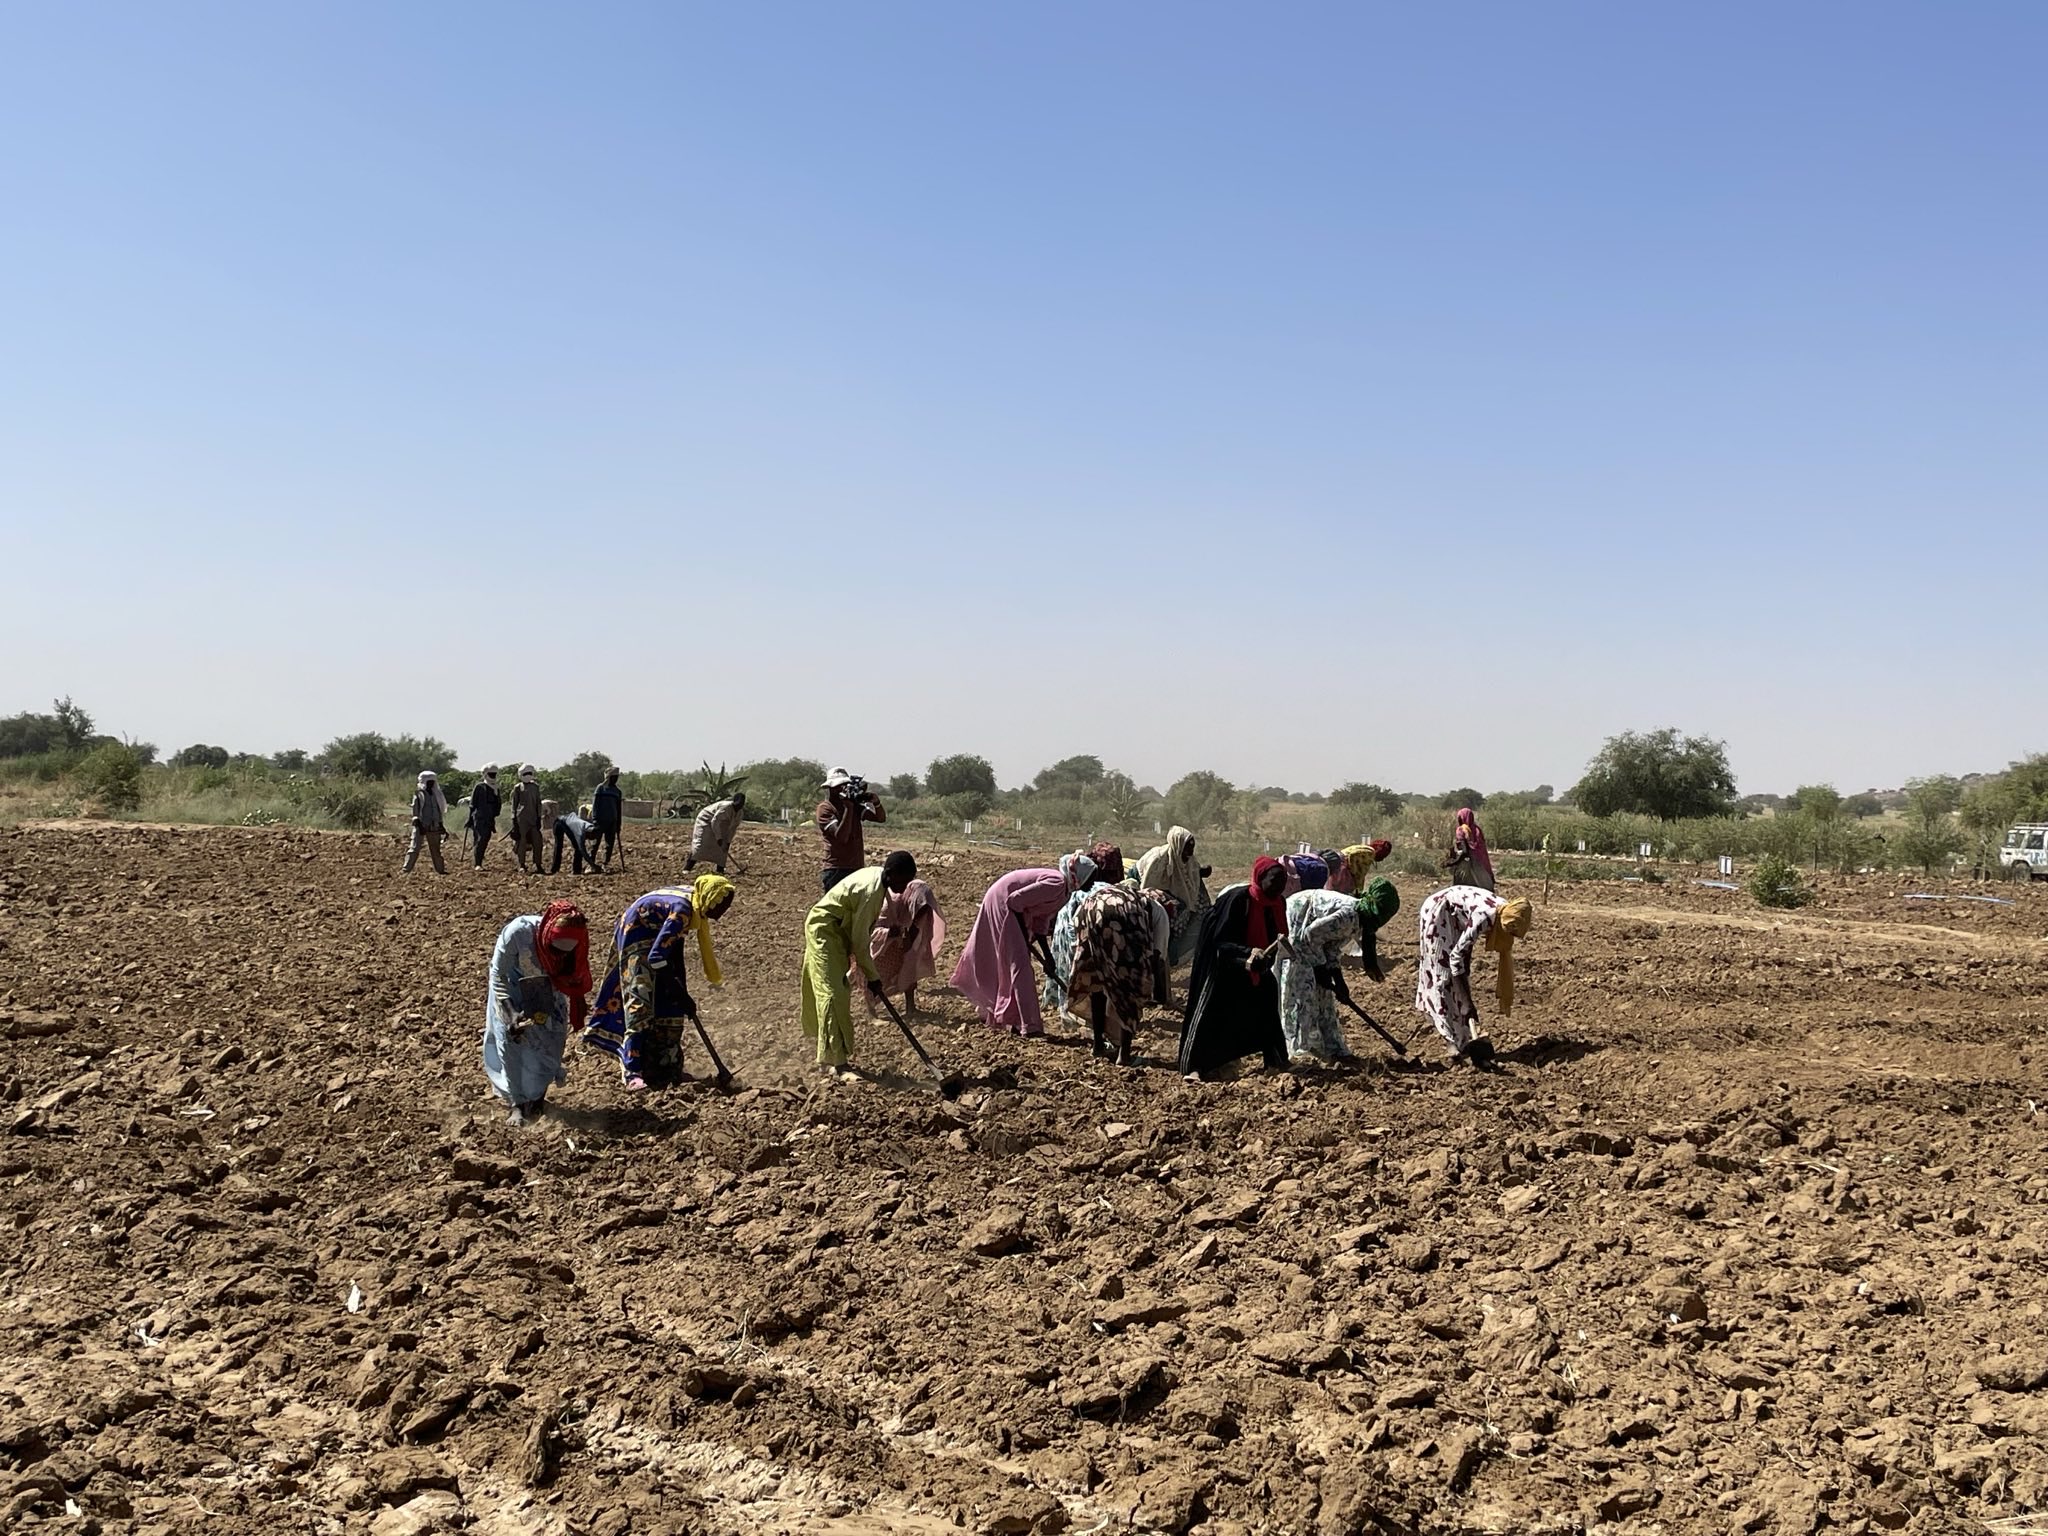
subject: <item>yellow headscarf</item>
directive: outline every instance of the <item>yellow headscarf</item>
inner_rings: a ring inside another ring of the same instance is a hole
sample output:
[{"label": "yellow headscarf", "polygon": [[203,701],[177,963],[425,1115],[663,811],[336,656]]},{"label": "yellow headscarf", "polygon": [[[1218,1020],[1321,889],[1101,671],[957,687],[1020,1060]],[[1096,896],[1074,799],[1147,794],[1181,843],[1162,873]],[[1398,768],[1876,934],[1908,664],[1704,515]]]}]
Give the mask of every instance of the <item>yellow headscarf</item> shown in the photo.
[{"label": "yellow headscarf", "polygon": [[722,985],[722,975],[713,949],[711,923],[707,911],[736,890],[731,880],[714,872],[696,876],[690,891],[692,926],[696,934],[703,977],[713,986]]},{"label": "yellow headscarf", "polygon": [[1350,870],[1355,891],[1363,893],[1372,878],[1377,858],[1370,845],[1361,844],[1348,846],[1340,850]]},{"label": "yellow headscarf", "polygon": [[1485,946],[1497,956],[1496,994],[1501,1016],[1511,1016],[1514,994],[1513,947],[1515,939],[1527,935],[1533,924],[1533,908],[1525,898],[1512,898],[1499,908],[1484,938]]}]

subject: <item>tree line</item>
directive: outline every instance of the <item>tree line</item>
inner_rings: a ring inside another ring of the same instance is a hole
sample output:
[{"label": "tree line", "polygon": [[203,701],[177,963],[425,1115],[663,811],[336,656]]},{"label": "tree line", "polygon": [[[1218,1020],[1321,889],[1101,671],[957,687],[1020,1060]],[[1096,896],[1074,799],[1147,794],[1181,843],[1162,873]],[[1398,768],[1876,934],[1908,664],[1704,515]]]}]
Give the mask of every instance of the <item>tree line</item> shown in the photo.
[{"label": "tree line", "polygon": [[[1602,820],[1635,816],[1673,827],[1764,814],[1786,822],[1784,838],[1803,837],[1816,863],[1853,856],[1862,846],[1854,826],[1892,809],[1905,824],[1890,831],[1898,861],[1934,868],[1973,849],[1982,863],[2014,821],[2048,817],[2048,755],[2031,757],[1994,776],[1913,779],[1891,807],[1869,793],[1844,795],[1828,784],[1800,786],[1788,795],[1739,795],[1724,741],[1667,728],[1606,739],[1576,784],[1559,794],[1551,785],[1487,793],[1469,785],[1421,795],[1360,779],[1323,793],[1234,783],[1212,770],[1189,771],[1162,791],[1088,753],[1066,757],[1040,770],[1029,783],[1003,790],[988,758],[965,752],[936,757],[921,772],[899,772],[873,782],[892,803],[919,816],[971,822],[997,811],[1044,825],[1096,825],[1128,835],[1154,823],[1183,825],[1199,833],[1252,832],[1276,804],[1329,808],[1361,823],[1471,805],[1523,835],[1567,812]],[[202,742],[182,747],[159,766],[155,746],[102,735],[88,713],[66,696],[45,713],[26,712],[0,719],[0,758],[31,777],[69,776],[113,810],[140,803],[146,768],[184,770],[196,789],[227,785],[236,776],[340,781],[358,786],[413,779],[423,768],[437,770],[452,800],[467,793],[477,777],[447,742],[431,736],[360,731],[335,737],[317,751],[237,752]],[[826,766],[819,760],[796,757],[686,770],[620,771],[620,784],[629,797],[667,802],[686,812],[745,788],[754,819],[806,815],[819,798]],[[567,804],[583,799],[617,761],[592,749],[539,771],[544,792]],[[329,788],[316,794],[343,821],[370,818],[374,798]],[[499,759],[508,775],[519,763]]]}]

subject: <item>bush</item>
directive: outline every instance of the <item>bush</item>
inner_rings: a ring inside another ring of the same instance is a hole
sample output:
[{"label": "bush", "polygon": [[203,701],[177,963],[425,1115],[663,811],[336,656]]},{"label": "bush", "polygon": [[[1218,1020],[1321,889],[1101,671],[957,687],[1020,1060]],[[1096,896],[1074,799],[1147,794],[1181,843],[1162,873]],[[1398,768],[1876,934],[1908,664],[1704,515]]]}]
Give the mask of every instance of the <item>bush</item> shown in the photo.
[{"label": "bush", "polygon": [[94,749],[78,763],[74,776],[81,790],[104,811],[123,811],[136,809],[141,803],[141,760],[133,749],[123,744],[111,743]]},{"label": "bush", "polygon": [[965,822],[973,821],[981,817],[989,808],[991,801],[989,796],[977,790],[969,789],[943,797],[942,803],[949,817]]},{"label": "bush", "polygon": [[336,826],[347,830],[364,831],[373,829],[383,820],[384,804],[379,795],[363,786],[354,784],[337,784],[326,787],[319,797],[322,813]]},{"label": "bush", "polygon": [[1804,906],[1811,900],[1812,894],[1795,866],[1776,854],[1767,854],[1756,863],[1749,880],[1749,891],[1761,906],[1778,909],[1792,909]]}]

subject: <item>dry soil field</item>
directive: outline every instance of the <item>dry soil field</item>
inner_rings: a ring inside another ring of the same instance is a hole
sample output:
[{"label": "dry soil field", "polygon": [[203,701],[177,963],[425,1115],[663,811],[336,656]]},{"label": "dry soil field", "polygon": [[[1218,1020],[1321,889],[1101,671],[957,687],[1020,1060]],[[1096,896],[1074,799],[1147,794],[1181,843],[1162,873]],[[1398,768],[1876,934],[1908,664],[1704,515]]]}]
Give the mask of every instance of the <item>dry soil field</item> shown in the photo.
[{"label": "dry soil field", "polygon": [[[1559,889],[1521,950],[1520,1003],[1494,1074],[1392,1068],[1203,1085],[1093,1062],[1080,1036],[1028,1044],[986,1036],[951,994],[928,998],[927,1044],[977,1083],[952,1105],[931,1093],[887,1021],[862,1036],[875,1082],[829,1087],[805,1072],[795,1021],[796,936],[815,887],[811,849],[749,833],[739,903],[721,928],[727,988],[699,996],[742,1085],[624,1103],[607,1063],[575,1054],[558,1114],[531,1132],[505,1126],[477,1067],[486,958],[500,923],[543,898],[496,859],[485,876],[398,878],[392,841],[323,833],[71,827],[0,833],[0,1225],[0,1528],[60,1531],[655,1533],[1035,1531],[2013,1531],[2048,1502],[2048,1115],[2038,1043],[2048,1007],[2048,889],[2003,906],[1903,901],[1896,881],[1829,885],[1817,907],[1780,917],[1698,885]],[[680,865],[676,847],[636,831],[633,876],[544,882],[583,901],[596,927]],[[959,851],[927,861],[958,941],[997,858]],[[1413,960],[1368,1005],[1406,1034]],[[1409,957],[1420,884],[1408,882],[1390,951]]]}]

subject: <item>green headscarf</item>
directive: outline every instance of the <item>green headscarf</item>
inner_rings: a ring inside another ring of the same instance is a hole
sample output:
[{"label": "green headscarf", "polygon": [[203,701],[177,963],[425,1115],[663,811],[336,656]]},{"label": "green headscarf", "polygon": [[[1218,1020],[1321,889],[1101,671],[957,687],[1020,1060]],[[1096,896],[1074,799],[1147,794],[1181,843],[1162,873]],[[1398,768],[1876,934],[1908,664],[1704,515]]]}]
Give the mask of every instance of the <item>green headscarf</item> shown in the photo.
[{"label": "green headscarf", "polygon": [[1394,885],[1384,877],[1374,877],[1355,900],[1360,926],[1360,945],[1368,970],[1377,971],[1376,932],[1386,922],[1398,913],[1400,906],[1399,894]]}]

